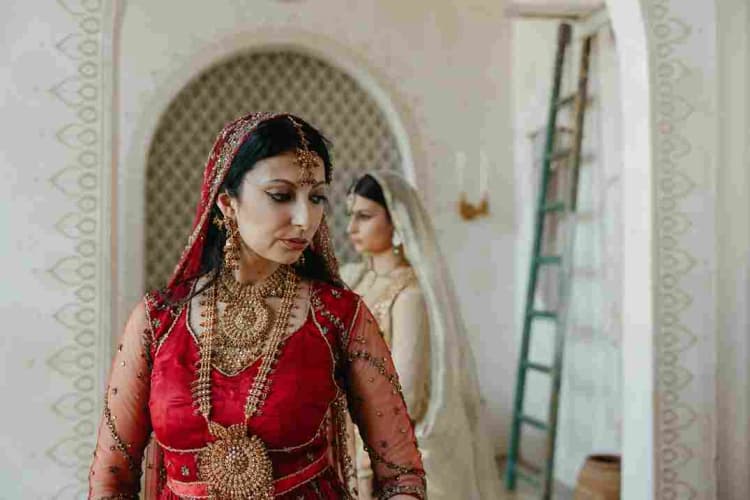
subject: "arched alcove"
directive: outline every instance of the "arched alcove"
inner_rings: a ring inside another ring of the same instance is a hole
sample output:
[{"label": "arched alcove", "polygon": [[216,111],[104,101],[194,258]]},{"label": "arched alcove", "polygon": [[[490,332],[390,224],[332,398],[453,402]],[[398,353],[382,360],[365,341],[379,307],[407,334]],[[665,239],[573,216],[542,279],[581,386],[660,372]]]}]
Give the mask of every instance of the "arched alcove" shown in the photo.
[{"label": "arched alcove", "polygon": [[[301,116],[321,130],[333,143],[332,152],[336,174],[329,194],[334,206],[341,207],[347,190],[356,176],[367,170],[402,170],[402,159],[395,136],[378,104],[351,76],[316,57],[288,49],[243,51],[210,66],[185,85],[166,107],[152,137],[146,162],[144,234],[144,286],[146,290],[163,286],[179,256],[188,235],[200,187],[204,161],[218,132],[224,124],[242,114],[256,110],[285,110]],[[345,234],[347,217],[344,210],[331,210],[328,217],[339,256],[344,261],[356,258]]]}]

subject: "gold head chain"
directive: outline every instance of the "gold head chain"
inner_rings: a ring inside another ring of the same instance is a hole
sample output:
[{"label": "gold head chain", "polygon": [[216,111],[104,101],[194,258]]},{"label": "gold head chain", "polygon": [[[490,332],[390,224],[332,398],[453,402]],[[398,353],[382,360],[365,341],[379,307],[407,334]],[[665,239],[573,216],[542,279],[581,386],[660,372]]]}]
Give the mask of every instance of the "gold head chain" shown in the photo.
[{"label": "gold head chain", "polygon": [[316,184],[314,173],[315,169],[318,165],[319,155],[310,149],[308,140],[305,135],[301,124],[293,117],[289,116],[288,118],[296,130],[301,146],[296,149],[296,160],[298,165],[301,170],[301,174],[298,181],[299,185],[312,185]]}]

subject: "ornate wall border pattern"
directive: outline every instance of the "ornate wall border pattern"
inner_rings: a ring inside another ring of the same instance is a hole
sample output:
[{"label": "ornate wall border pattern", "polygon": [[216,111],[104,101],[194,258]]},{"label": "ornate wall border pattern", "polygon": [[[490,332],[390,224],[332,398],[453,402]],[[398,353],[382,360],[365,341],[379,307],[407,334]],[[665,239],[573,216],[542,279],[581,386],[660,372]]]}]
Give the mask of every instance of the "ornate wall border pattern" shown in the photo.
[{"label": "ornate wall border pattern", "polygon": [[683,281],[696,267],[698,260],[682,239],[687,233],[696,230],[697,223],[683,206],[685,199],[694,193],[696,182],[684,168],[694,150],[684,126],[695,110],[679,92],[680,83],[691,73],[687,63],[676,54],[678,47],[690,39],[692,28],[677,15],[669,0],[649,0],[644,6],[651,64],[650,73],[652,112],[654,130],[652,150],[654,193],[654,212],[653,217],[655,267],[654,342],[655,409],[654,424],[654,499],[696,499],[702,487],[701,478],[690,475],[689,465],[705,451],[696,449],[690,435],[700,434],[698,415],[688,394],[695,377],[687,357],[697,348],[698,336],[686,319],[686,313],[694,303],[693,291]]},{"label": "ornate wall border pattern", "polygon": [[52,404],[51,410],[59,418],[62,436],[46,450],[46,456],[71,479],[60,486],[53,499],[78,499],[86,496],[88,472],[101,403],[99,393],[103,383],[103,364],[99,359],[110,357],[110,304],[107,298],[111,289],[109,233],[110,191],[110,130],[113,95],[113,66],[107,62],[111,59],[114,2],[101,0],[57,0],[58,7],[63,9],[72,21],[74,28],[55,43],[57,53],[74,71],[50,87],[51,96],[70,110],[70,119],[57,129],[56,138],[69,152],[64,164],[48,181],[70,201],[69,211],[61,215],[53,229],[72,243],[72,253],[61,258],[48,269],[49,274],[70,292],[69,299],[53,316],[67,334],[64,346],[49,356],[46,361],[53,374],[69,381],[69,389]]}]

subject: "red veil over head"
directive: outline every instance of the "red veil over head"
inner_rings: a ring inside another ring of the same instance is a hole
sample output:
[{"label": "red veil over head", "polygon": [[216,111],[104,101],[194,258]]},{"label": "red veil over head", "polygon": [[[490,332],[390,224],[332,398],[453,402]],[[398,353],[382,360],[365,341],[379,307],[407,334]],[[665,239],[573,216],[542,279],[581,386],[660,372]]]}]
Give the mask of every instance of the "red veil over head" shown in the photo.
[{"label": "red veil over head", "polygon": [[[200,270],[206,236],[208,231],[212,210],[231,165],[242,144],[247,140],[260,124],[272,119],[285,116],[297,119],[292,115],[287,113],[253,112],[237,119],[225,126],[215,141],[206,163],[200,196],[192,229],[188,242],[168,282],[170,288],[177,284],[197,276]],[[325,217],[313,239],[310,250],[320,255],[330,276],[339,281],[338,265],[332,247]]]}]

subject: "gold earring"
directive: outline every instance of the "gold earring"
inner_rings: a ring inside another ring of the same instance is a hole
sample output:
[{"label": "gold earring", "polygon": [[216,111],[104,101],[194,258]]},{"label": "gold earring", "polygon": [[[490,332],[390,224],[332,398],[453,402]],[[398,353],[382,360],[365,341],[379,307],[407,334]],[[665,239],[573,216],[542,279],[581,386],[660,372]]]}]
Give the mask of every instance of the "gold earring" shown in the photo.
[{"label": "gold earring", "polygon": [[398,232],[394,229],[392,237],[392,249],[393,253],[397,256],[401,256],[403,252],[403,242]]},{"label": "gold earring", "polygon": [[223,222],[226,232],[225,231],[226,238],[224,248],[224,260],[226,268],[227,268],[233,271],[239,269],[240,255],[240,242],[239,229],[236,222],[233,218],[227,217]]}]

